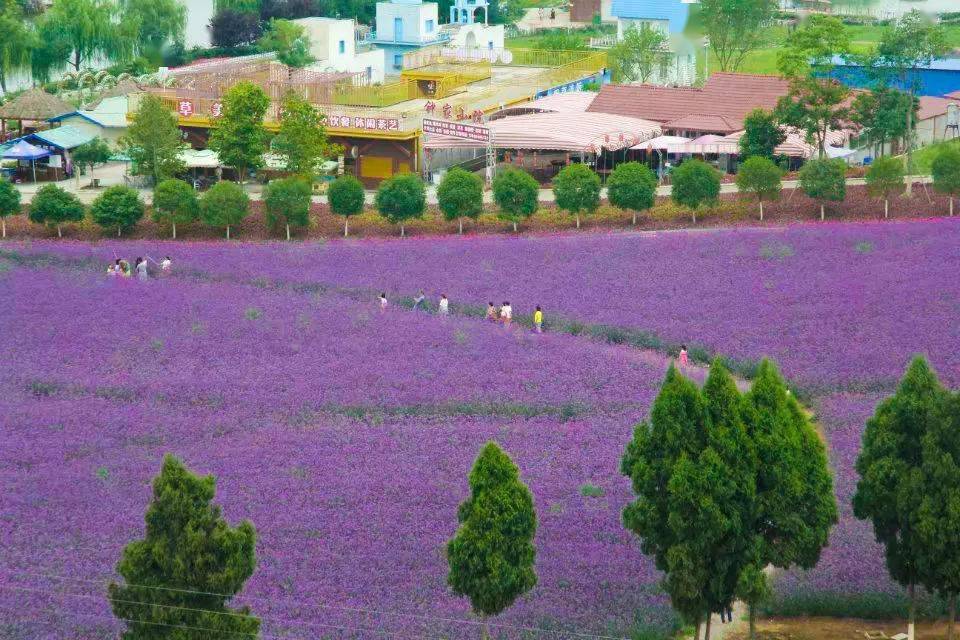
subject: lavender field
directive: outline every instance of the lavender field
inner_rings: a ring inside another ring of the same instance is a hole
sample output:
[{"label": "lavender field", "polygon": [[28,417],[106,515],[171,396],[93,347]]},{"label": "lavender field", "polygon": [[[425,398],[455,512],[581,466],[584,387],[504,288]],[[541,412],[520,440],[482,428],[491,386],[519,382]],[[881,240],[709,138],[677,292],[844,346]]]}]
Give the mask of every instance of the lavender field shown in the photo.
[{"label": "lavender field", "polygon": [[[902,592],[888,580],[870,527],[853,519],[849,504],[862,423],[896,381],[911,355],[925,352],[948,385],[960,386],[960,222],[941,220],[910,223],[809,225],[779,229],[647,234],[269,244],[103,242],[95,244],[40,242],[0,245],[0,351],[4,448],[0,449],[0,473],[12,499],[0,503],[0,542],[7,553],[0,562],[0,637],[108,637],[115,629],[102,589],[124,543],[142,533],[142,514],[163,452],[175,452],[197,470],[218,475],[218,498],[230,520],[250,518],[258,528],[258,569],[243,595],[275,637],[337,636],[475,637],[467,606],[446,590],[443,542],[452,534],[472,458],[485,440],[495,438],[513,455],[533,493],[538,513],[538,587],[501,618],[501,636],[663,635],[677,623],[657,586],[657,574],[619,522],[630,488],[616,468],[633,424],[645,416],[667,364],[664,357],[568,334],[507,331],[462,315],[509,298],[519,316],[541,303],[550,319],[650,332],[670,345],[685,342],[746,362],[773,356],[816,413],[830,447],[842,517],[819,566],[809,572],[777,576],[775,612],[825,611],[868,614],[900,607]],[[172,255],[175,275],[146,282],[111,279],[101,271],[117,255]],[[433,299],[444,291],[457,312],[447,320],[399,307],[380,315],[374,297],[383,289],[394,301],[423,287]],[[587,484],[601,488],[600,497],[580,493]]]}]

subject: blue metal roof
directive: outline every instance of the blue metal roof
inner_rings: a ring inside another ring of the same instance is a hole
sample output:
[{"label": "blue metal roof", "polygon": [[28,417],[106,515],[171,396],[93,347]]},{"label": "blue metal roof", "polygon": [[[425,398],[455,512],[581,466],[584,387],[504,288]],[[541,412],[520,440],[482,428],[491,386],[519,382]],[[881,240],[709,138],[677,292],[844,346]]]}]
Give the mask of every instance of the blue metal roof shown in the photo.
[{"label": "blue metal roof", "polygon": [[689,4],[676,0],[613,0],[612,4],[611,13],[614,17],[629,19],[638,19],[661,20],[669,21],[669,32],[674,33],[679,33],[683,31],[686,25],[689,13]]}]

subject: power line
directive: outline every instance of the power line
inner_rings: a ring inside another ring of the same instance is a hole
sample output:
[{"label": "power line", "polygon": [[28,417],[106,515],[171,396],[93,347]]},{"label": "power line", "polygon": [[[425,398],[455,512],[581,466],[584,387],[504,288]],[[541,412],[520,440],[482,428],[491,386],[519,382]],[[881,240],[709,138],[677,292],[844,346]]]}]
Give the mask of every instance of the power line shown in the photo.
[{"label": "power line", "polygon": [[[481,626],[485,623],[480,621],[401,612],[321,604],[291,599],[287,602],[311,607],[360,613],[413,618],[428,621],[434,621]],[[489,622],[486,626],[545,634],[552,634],[597,640],[630,640],[621,636],[611,636],[568,631],[546,629],[535,627]],[[132,587],[228,598],[237,596],[196,590],[129,583],[125,585]],[[20,575],[53,579],[100,584],[104,581],[49,574],[17,571],[10,572],[10,567],[0,567],[0,570],[6,570],[11,575]],[[279,602],[274,599],[246,595],[242,598],[246,600],[274,603]]]}]

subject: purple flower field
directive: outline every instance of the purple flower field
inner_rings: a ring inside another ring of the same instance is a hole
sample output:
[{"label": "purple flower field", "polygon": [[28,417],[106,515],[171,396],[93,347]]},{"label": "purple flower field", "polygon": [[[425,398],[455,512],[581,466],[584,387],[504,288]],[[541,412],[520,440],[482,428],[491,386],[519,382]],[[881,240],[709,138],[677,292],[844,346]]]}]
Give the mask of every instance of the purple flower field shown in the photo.
[{"label": "purple flower field", "polygon": [[129,242],[78,243],[36,242],[16,249],[97,258],[105,265],[114,255],[171,254],[178,266],[248,279],[267,279],[362,288],[373,298],[376,292],[412,296],[422,286],[434,300],[445,292],[453,301],[475,305],[511,300],[517,314],[528,314],[540,303],[548,316],[558,312],[582,321],[646,329],[673,343],[698,344],[736,359],[757,360],[765,355],[775,359],[794,384],[818,393],[846,390],[871,391],[891,389],[912,355],[925,352],[945,380],[960,386],[960,284],[960,219],[940,219],[914,222],[797,225],[781,229],[744,229],[609,235],[567,234],[557,236],[442,238],[260,244]]},{"label": "purple flower field", "polygon": [[[6,447],[0,451],[0,473],[14,501],[0,504],[1,571],[0,610],[0,637],[105,637],[115,630],[102,590],[125,541],[140,535],[150,482],[165,451],[180,454],[194,469],[218,475],[218,499],[231,521],[249,517],[259,529],[258,568],[243,597],[265,620],[265,632],[281,637],[336,636],[475,637],[467,606],[446,590],[442,544],[451,535],[472,458],[485,440],[495,438],[512,454],[533,492],[538,512],[538,588],[501,617],[500,635],[558,635],[528,628],[617,636],[644,629],[663,634],[676,624],[651,565],[619,523],[630,490],[617,465],[633,424],[645,416],[666,367],[661,357],[572,336],[509,331],[455,315],[448,319],[396,309],[379,314],[374,295],[412,296],[419,288],[474,308],[509,298],[518,317],[542,304],[547,316],[648,331],[671,343],[687,342],[748,362],[769,355],[810,400],[830,446],[842,519],[815,570],[778,575],[772,611],[789,614],[820,612],[878,615],[901,607],[903,591],[889,581],[870,526],[854,519],[849,505],[863,424],[915,353],[926,353],[947,385],[960,386],[960,222],[946,219],[908,223],[800,225],[788,228],[677,233],[257,244],[121,242],[31,242],[0,245],[0,293],[14,304],[0,307],[0,363],[0,405]],[[110,279],[100,273],[117,255],[173,256],[175,276],[145,283]],[[585,484],[602,487],[603,497],[581,496]],[[25,600],[37,608],[24,615],[19,610]]]},{"label": "purple flower field", "polygon": [[[0,473],[7,498],[0,505],[0,636],[7,638],[81,638],[116,637],[103,588],[125,542],[141,535],[150,482],[168,450],[218,478],[218,499],[231,522],[248,517],[258,528],[258,568],[243,597],[264,618],[266,634],[295,638],[323,636],[476,637],[466,602],[453,598],[446,589],[443,545],[456,528],[456,506],[467,494],[466,474],[482,443],[493,437],[513,455],[533,492],[540,519],[537,542],[539,587],[498,620],[497,632],[505,637],[558,634],[526,631],[522,627],[622,636],[638,628],[664,634],[676,624],[668,604],[656,589],[657,574],[620,523],[620,509],[629,499],[629,483],[617,473],[619,458],[633,424],[645,415],[665,368],[664,360],[563,335],[535,335],[468,320],[393,310],[381,315],[374,307],[335,296],[269,291],[246,285],[200,283],[178,278],[142,282],[111,278],[94,271],[7,267],[0,277],[7,304],[0,311],[0,345],[0,385],[5,447],[0,451]],[[602,497],[585,497],[579,492],[586,483],[602,488]]]}]

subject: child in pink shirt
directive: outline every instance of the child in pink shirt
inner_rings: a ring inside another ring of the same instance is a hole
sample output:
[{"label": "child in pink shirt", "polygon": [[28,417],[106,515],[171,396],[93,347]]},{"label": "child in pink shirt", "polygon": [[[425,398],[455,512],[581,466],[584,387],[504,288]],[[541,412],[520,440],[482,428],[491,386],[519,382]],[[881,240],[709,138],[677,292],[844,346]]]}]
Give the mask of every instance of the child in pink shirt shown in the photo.
[{"label": "child in pink shirt", "polygon": [[678,360],[681,367],[686,367],[688,364],[688,354],[687,349],[685,345],[681,345],[681,347]]}]

